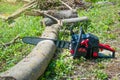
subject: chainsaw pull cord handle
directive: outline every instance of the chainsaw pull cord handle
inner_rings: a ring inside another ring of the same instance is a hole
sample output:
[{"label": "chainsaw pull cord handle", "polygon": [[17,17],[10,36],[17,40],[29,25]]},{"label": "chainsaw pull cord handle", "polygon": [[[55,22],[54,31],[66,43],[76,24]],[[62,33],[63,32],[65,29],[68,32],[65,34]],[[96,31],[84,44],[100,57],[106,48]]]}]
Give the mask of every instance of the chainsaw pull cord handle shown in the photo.
[{"label": "chainsaw pull cord handle", "polygon": [[77,54],[76,54],[78,50],[80,44],[82,40],[82,33],[84,33],[82,28],[81,26],[80,31],[78,38],[77,45],[76,45],[73,57],[75,59],[77,56]]},{"label": "chainsaw pull cord handle", "polygon": [[[99,47],[102,51],[103,49],[108,50],[112,52],[112,56],[107,56],[107,58],[115,58],[115,50],[108,45],[104,44],[99,44]],[[105,58],[106,58],[106,57],[105,56]]]}]

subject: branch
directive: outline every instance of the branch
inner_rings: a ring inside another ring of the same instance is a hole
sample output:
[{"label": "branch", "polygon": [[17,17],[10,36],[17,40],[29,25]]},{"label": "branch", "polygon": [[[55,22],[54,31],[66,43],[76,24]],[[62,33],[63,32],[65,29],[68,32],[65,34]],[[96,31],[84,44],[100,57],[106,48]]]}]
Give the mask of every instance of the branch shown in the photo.
[{"label": "branch", "polygon": [[8,20],[17,18],[21,13],[30,8],[37,3],[35,1],[31,1],[31,2],[25,5],[21,8],[19,9],[9,16],[8,17],[6,20],[7,21]]},{"label": "branch", "polygon": [[46,11],[34,10],[38,12],[39,12],[39,13],[44,15],[53,20],[57,22],[57,24],[61,24],[60,25],[62,24],[60,20],[59,20],[53,16],[48,14],[47,13]]},{"label": "branch", "polygon": [[35,1],[33,1],[29,2],[28,4],[26,4],[22,7],[9,16],[5,16],[1,14],[0,13],[0,18],[6,21],[13,18],[14,19],[17,17],[23,12],[27,9],[31,7],[36,4]]},{"label": "branch", "polygon": [[[61,19],[59,23],[61,25],[64,23],[69,23],[67,24],[71,23],[74,23],[79,22],[88,21],[88,17],[84,17],[86,16],[82,17],[79,17],[66,19]],[[56,22],[49,18],[44,18],[42,22],[41,20],[41,23],[47,26],[50,26],[54,24],[58,24]]]},{"label": "branch", "polygon": [[69,5],[64,2],[60,0],[60,2],[71,10],[73,10]]},{"label": "branch", "polygon": [[44,13],[44,15],[51,19],[55,20],[58,24],[59,22],[60,21],[56,18],[46,13]]},{"label": "branch", "polygon": [[16,41],[17,40],[21,37],[20,36],[16,36],[14,39],[9,42],[5,43],[2,45],[0,46],[5,46],[3,47],[10,46],[12,43],[13,45]]}]

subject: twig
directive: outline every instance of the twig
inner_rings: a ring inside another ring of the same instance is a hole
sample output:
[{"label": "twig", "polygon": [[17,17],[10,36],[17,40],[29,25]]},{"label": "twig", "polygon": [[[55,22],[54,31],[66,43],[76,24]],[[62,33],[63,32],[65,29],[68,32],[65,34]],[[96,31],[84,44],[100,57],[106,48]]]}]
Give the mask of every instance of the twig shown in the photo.
[{"label": "twig", "polygon": [[56,18],[46,13],[43,14],[49,18],[53,19],[53,20],[57,21],[58,24],[59,22],[60,21]]},{"label": "twig", "polygon": [[44,15],[51,19],[56,21],[58,23],[56,24],[62,25],[62,22],[53,16],[48,14],[47,13],[46,11],[34,10],[38,12],[39,12],[39,13]]},{"label": "twig", "polygon": [[69,5],[64,2],[60,0],[60,2],[70,9],[71,10],[73,10]]},{"label": "twig", "polygon": [[52,16],[48,14],[44,13],[44,15],[51,19],[52,19],[58,22],[57,23],[57,24],[62,26],[63,24],[64,23],[60,20],[59,20],[53,16]]},{"label": "twig", "polygon": [[14,12],[14,13],[7,17],[6,22],[8,20],[17,18],[21,13],[30,8],[37,3],[34,1],[31,2],[25,5],[21,8]]},{"label": "twig", "polygon": [[16,41],[17,40],[21,37],[17,35],[14,39],[9,42],[5,43],[2,45],[0,46],[5,46],[3,47],[10,46],[12,43],[13,45]]}]

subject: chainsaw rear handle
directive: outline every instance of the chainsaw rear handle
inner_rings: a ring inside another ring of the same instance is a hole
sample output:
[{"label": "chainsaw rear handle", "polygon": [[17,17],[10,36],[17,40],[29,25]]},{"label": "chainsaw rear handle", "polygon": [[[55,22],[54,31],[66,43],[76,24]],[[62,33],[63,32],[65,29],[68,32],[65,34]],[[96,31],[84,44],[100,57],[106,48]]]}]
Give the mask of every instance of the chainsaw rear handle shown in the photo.
[{"label": "chainsaw rear handle", "polygon": [[102,51],[103,49],[108,50],[112,52],[112,58],[116,57],[115,56],[115,50],[108,45],[106,44],[99,44],[99,47]]}]

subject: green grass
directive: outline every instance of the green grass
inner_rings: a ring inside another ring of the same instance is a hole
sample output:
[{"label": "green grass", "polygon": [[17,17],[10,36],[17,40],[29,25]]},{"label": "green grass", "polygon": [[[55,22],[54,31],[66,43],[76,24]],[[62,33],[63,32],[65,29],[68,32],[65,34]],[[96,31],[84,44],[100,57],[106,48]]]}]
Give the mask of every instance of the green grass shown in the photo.
[{"label": "green grass", "polygon": [[7,17],[7,14],[11,14],[12,13],[18,9],[23,5],[23,2],[13,3],[2,2],[4,1],[0,2],[0,13],[6,14]]},{"label": "green grass", "polygon": [[105,5],[104,6],[98,5],[94,5],[94,7],[88,11],[83,11],[79,10],[79,15],[82,16],[88,16],[91,21],[89,25],[87,27],[87,32],[90,32],[96,34],[102,41],[104,40],[105,42],[105,39],[115,39],[116,37],[116,36],[112,34],[112,33],[108,35],[108,32],[112,30],[114,29],[112,28],[114,28],[112,24],[114,24],[117,20],[118,22],[119,17],[118,15],[118,11],[120,8],[116,6],[110,5],[111,6]]}]

